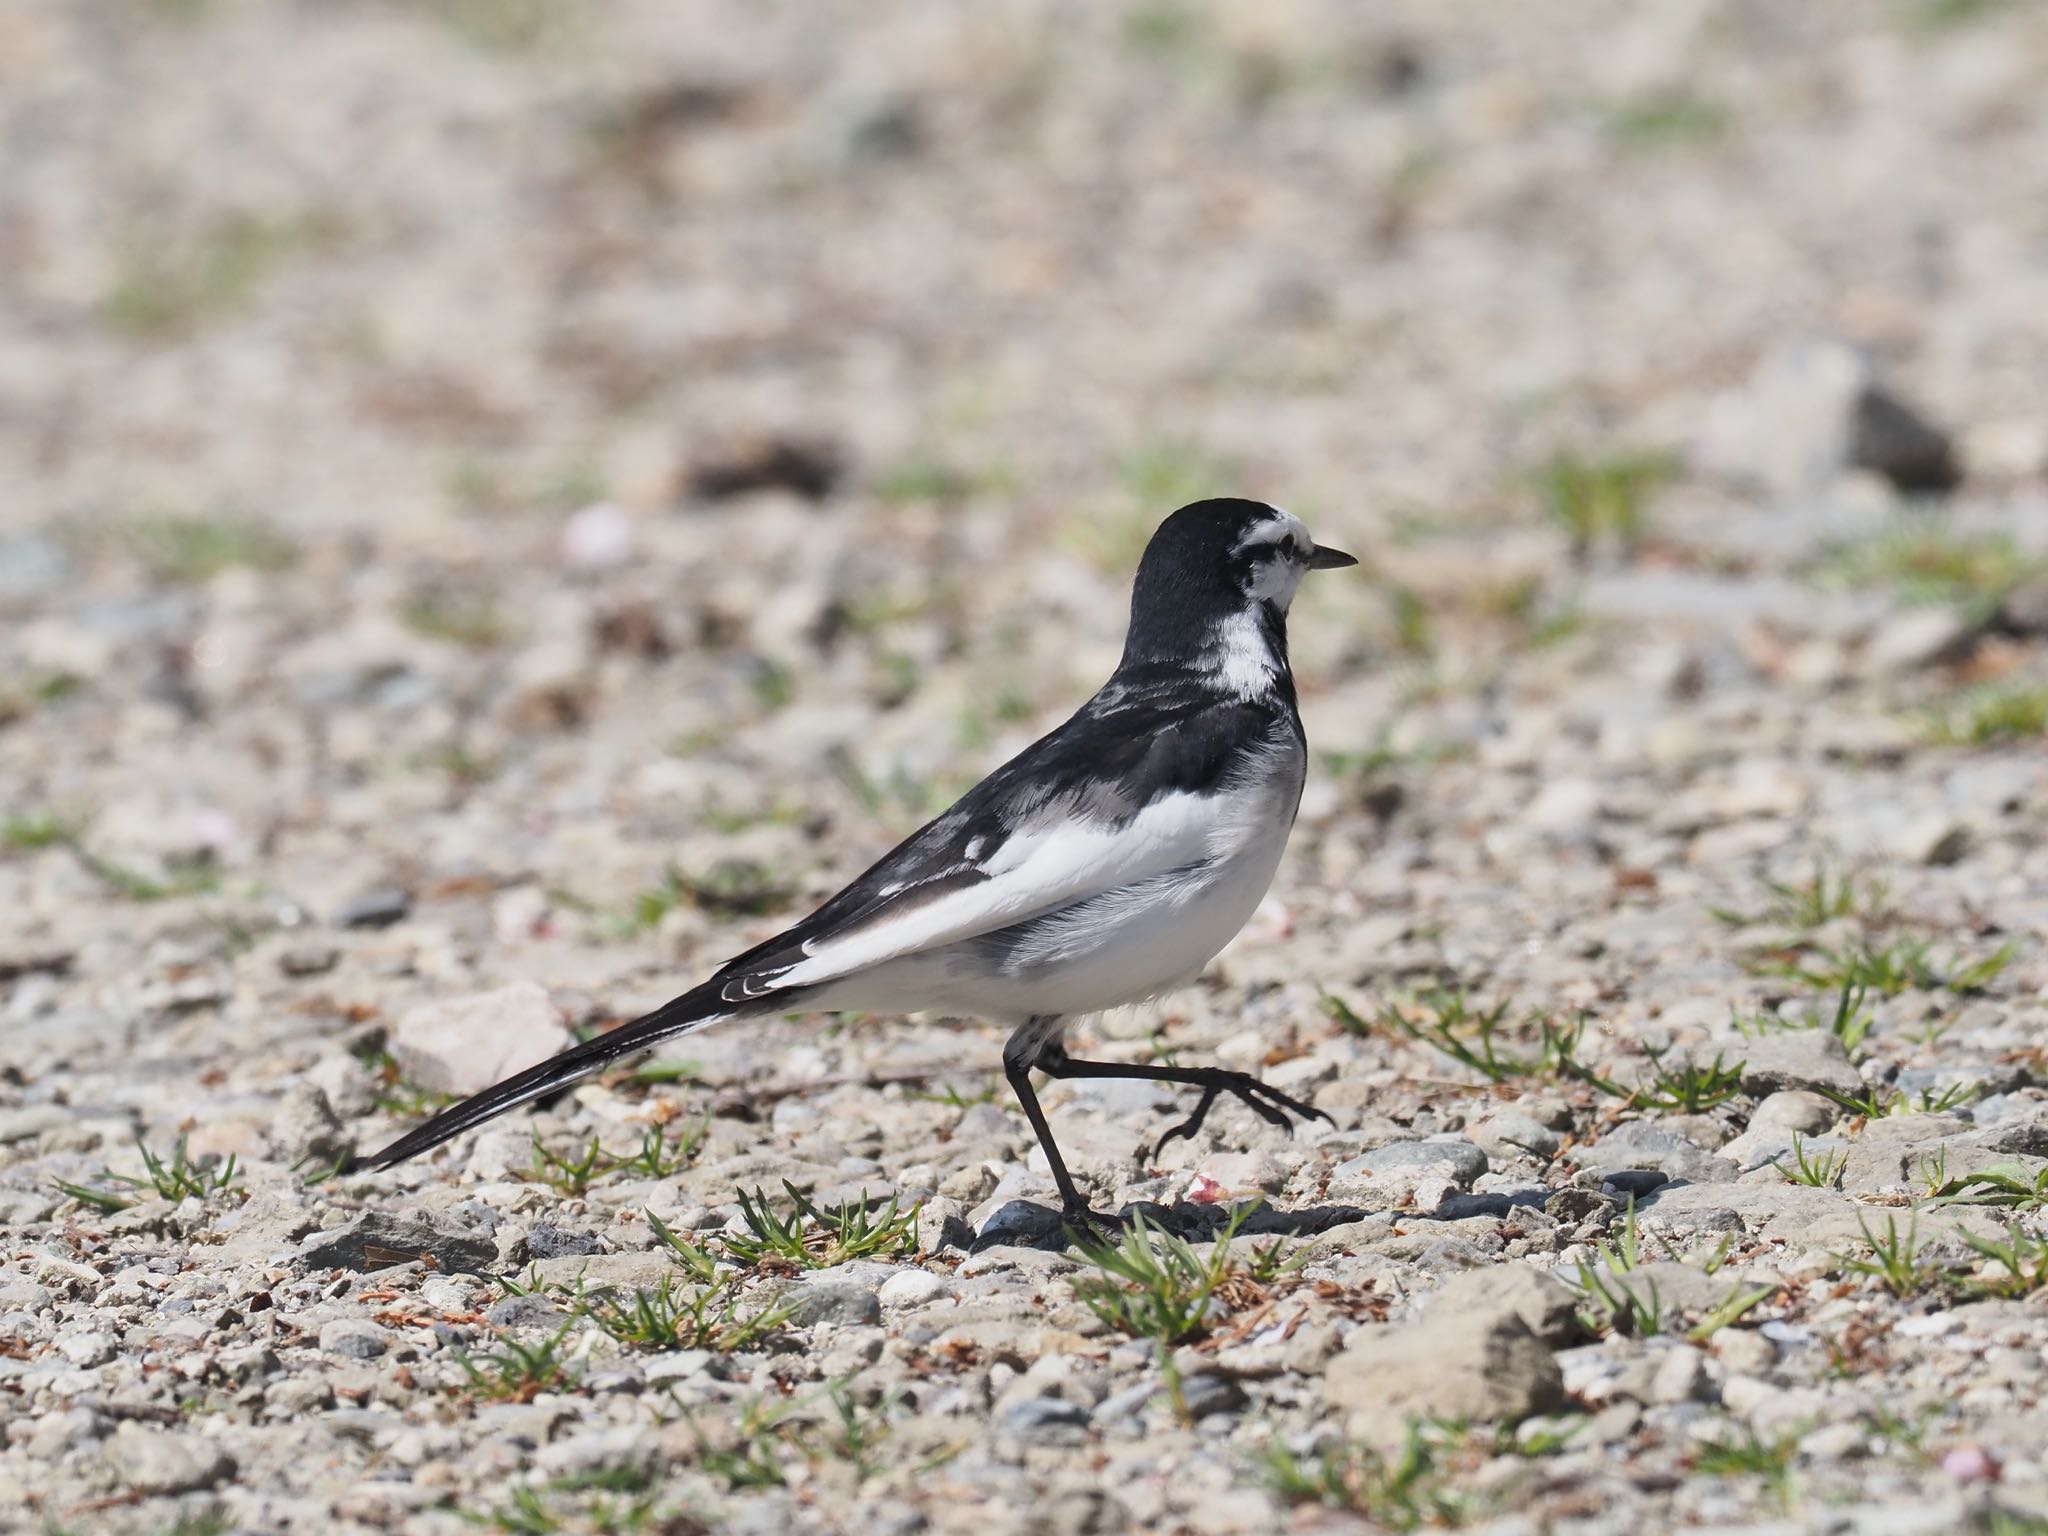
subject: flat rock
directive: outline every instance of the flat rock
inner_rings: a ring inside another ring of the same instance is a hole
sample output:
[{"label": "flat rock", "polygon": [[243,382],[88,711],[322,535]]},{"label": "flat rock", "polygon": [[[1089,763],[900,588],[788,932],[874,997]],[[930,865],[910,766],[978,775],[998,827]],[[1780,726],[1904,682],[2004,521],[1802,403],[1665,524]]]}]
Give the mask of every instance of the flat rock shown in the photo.
[{"label": "flat rock", "polygon": [[1359,1329],[1329,1365],[1323,1382],[1326,1403],[1347,1415],[1347,1433],[1380,1446],[1398,1445],[1412,1419],[1435,1418],[1510,1423],[1561,1407],[1565,1401],[1563,1376],[1552,1353],[1518,1315],[1505,1311],[1478,1319],[1459,1314],[1400,1328],[1370,1326]]},{"label": "flat rock", "polygon": [[527,1236],[530,1256],[537,1261],[572,1256],[587,1256],[602,1252],[602,1240],[593,1232],[566,1229],[544,1220],[535,1224]]},{"label": "flat rock", "polygon": [[1571,1149],[1567,1156],[1578,1166],[1604,1172],[1623,1170],[1655,1170],[1665,1175],[1668,1180],[1707,1183],[1730,1181],[1735,1177],[1734,1167],[1707,1149],[1652,1122],[1638,1120],[1622,1124],[1592,1144]]},{"label": "flat rock", "polygon": [[188,1433],[181,1434],[150,1428],[132,1421],[119,1423],[103,1454],[110,1472],[119,1485],[144,1496],[165,1496],[211,1488],[233,1476],[237,1466],[232,1456],[217,1443]]},{"label": "flat rock", "polygon": [[291,1086],[281,1099],[269,1129],[269,1138],[280,1157],[294,1164],[331,1166],[348,1157],[355,1149],[354,1139],[348,1134],[324,1091],[314,1084],[302,1082]]},{"label": "flat rock", "polygon": [[390,1038],[389,1048],[406,1078],[438,1092],[469,1095],[558,1053],[569,1041],[563,1016],[544,988],[525,980],[492,991],[437,1000],[415,1007],[401,1017]]},{"label": "flat rock", "polygon": [[389,1330],[371,1322],[354,1319],[335,1319],[323,1325],[318,1336],[321,1352],[359,1360],[375,1359],[387,1352],[393,1342]]},{"label": "flat rock", "polygon": [[798,1328],[829,1324],[843,1327],[879,1325],[882,1317],[881,1303],[875,1292],[863,1286],[848,1282],[800,1282],[785,1293],[784,1301],[790,1308],[790,1323]]},{"label": "flat rock", "polygon": [[1331,1174],[1327,1192],[1331,1199],[1410,1207],[1426,1213],[1438,1210],[1447,1199],[1468,1189],[1488,1169],[1486,1154],[1478,1145],[1461,1137],[1389,1143],[1340,1164]]},{"label": "flat rock", "polygon": [[492,1238],[468,1231],[369,1211],[340,1228],[314,1234],[301,1244],[297,1257],[309,1269],[337,1268],[368,1272],[425,1259],[441,1270],[481,1273],[497,1259],[497,1247]]},{"label": "flat rock", "polygon": [[1892,1116],[1867,1122],[1851,1141],[1840,1187],[1849,1193],[1877,1193],[1904,1186],[1916,1186],[1924,1181],[1923,1168],[1930,1168],[1938,1153],[1938,1144],[1967,1130],[1966,1122],[1948,1113]]},{"label": "flat rock", "polygon": [[1468,1133],[1473,1141],[1491,1156],[1510,1157],[1524,1153],[1545,1161],[1555,1156],[1562,1145],[1561,1134],[1530,1115],[1510,1109],[1490,1115],[1472,1127]]},{"label": "flat rock", "polygon": [[1574,1342],[1581,1332],[1577,1319],[1578,1299],[1573,1291],[1552,1276],[1526,1264],[1511,1263],[1454,1274],[1427,1302],[1426,1316],[1433,1322],[1462,1318],[1480,1319],[1508,1314],[1519,1318],[1539,1340],[1555,1348]]},{"label": "flat rock", "polygon": [[1744,1091],[1759,1098],[1787,1091],[1831,1091],[1845,1095],[1859,1094],[1865,1086],[1839,1038],[1831,1030],[1815,1029],[1772,1032],[1752,1041],[1745,1047],[1741,1081]]}]

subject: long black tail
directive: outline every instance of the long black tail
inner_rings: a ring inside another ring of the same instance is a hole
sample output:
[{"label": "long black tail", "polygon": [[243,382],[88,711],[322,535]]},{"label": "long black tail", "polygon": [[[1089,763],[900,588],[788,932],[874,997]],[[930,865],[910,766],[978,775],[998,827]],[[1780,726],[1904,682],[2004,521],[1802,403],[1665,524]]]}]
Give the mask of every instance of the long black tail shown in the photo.
[{"label": "long black tail", "polygon": [[[760,1004],[734,1003],[721,999],[716,978],[626,1025],[582,1043],[506,1079],[443,1111],[382,1149],[358,1161],[357,1167],[382,1168],[410,1159],[517,1106],[570,1085],[622,1059],[638,1054],[664,1041],[747,1013],[762,1011]],[[787,995],[777,999],[777,1005],[787,1007]]]}]

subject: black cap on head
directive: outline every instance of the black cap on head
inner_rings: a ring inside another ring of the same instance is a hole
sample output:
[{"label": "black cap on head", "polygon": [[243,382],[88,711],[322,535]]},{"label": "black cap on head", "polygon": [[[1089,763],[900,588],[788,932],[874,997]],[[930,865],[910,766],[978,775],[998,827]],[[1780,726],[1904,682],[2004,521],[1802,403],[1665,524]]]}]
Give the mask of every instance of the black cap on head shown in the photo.
[{"label": "black cap on head", "polygon": [[1299,520],[1268,503],[1244,498],[1213,498],[1182,506],[1163,521],[1146,547],[1136,575],[1126,656],[1186,654],[1222,619],[1264,598],[1277,616],[1282,613],[1301,572],[1355,562],[1338,551],[1318,551]]}]

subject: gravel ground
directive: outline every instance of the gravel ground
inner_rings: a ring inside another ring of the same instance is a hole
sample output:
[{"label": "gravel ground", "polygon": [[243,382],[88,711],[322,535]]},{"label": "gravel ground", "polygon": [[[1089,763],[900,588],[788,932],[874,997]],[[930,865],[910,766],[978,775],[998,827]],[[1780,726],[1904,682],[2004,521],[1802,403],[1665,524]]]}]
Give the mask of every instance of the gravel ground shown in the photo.
[{"label": "gravel ground", "polygon": [[[0,45],[0,1526],[57,1532],[1260,1532],[1461,1526],[1495,1533],[2048,1531],[2048,408],[2047,11],[1993,0],[1801,5],[782,6],[526,0],[16,0]],[[1051,1084],[1054,1128],[1097,1201],[1147,1218],[1124,1261],[1064,1246],[1042,1159],[996,1073],[998,1032],[971,1021],[861,1017],[736,1027],[375,1177],[334,1171],[454,1093],[655,1004],[800,912],[1091,691],[1115,659],[1136,550],[1176,502],[1225,490],[1271,497],[1368,563],[1305,594],[1294,641],[1316,770],[1274,896],[1196,990],[1086,1026],[1095,1052],[1248,1066],[1334,1117],[1290,1138],[1234,1106],[1154,1157],[1178,1101],[1144,1083]]]}]

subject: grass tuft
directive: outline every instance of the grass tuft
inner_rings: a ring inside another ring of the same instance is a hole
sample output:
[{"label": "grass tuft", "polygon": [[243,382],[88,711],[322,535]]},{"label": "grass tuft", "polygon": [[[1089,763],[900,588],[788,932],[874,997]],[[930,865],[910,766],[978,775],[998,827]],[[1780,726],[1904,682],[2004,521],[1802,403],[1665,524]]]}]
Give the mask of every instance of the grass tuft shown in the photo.
[{"label": "grass tuft", "polygon": [[1631,1100],[1639,1108],[1691,1114],[1704,1113],[1740,1095],[1741,1079],[1746,1063],[1739,1061],[1729,1066],[1718,1052],[1711,1064],[1703,1065],[1689,1058],[1676,1068],[1665,1066],[1665,1053],[1645,1046],[1653,1070],[1648,1080],[1637,1088]]},{"label": "grass tuft", "polygon": [[1809,1158],[1802,1135],[1795,1131],[1792,1135],[1793,1166],[1788,1168],[1779,1160],[1776,1165],[1789,1182],[1809,1187],[1820,1188],[1836,1188],[1846,1167],[1847,1155],[1846,1151],[1827,1151],[1817,1159]]},{"label": "grass tuft", "polygon": [[1868,1258],[1837,1255],[1837,1261],[1845,1272],[1877,1280],[1896,1297],[1905,1298],[1921,1290],[1935,1278],[1935,1270],[1920,1253],[1916,1214],[1911,1217],[1905,1233],[1898,1231],[1895,1215],[1886,1214],[1884,1236],[1878,1237],[1859,1213],[1857,1218],[1859,1229],[1871,1251]]},{"label": "grass tuft", "polygon": [[2029,740],[2048,735],[2048,685],[2012,683],[1985,686],[1965,692],[1949,707],[1936,713],[1928,722],[1927,733],[1936,744],[1954,746],[1989,746]]},{"label": "grass tuft", "polygon": [[1468,1498],[1452,1490],[1450,1473],[1441,1460],[1450,1433],[1442,1426],[1417,1423],[1408,1425],[1401,1448],[1389,1456],[1361,1444],[1340,1444],[1304,1457],[1276,1444],[1266,1449],[1257,1463],[1260,1478],[1277,1496],[1296,1504],[1314,1503],[1332,1509],[1356,1512],[1380,1528],[1401,1532],[1462,1524],[1473,1513]]},{"label": "grass tuft", "polygon": [[1203,1336],[1225,1309],[1217,1294],[1235,1265],[1229,1242],[1253,1207],[1235,1211],[1229,1224],[1216,1236],[1206,1257],[1178,1235],[1153,1227],[1138,1213],[1118,1244],[1094,1242],[1076,1245],[1075,1255],[1097,1272],[1074,1279],[1075,1296],[1103,1323],[1131,1337],[1152,1339],[1165,1348]]},{"label": "grass tuft", "polygon": [[188,1137],[180,1134],[168,1158],[162,1157],[138,1138],[137,1144],[146,1172],[141,1179],[103,1168],[98,1185],[86,1185],[53,1179],[54,1186],[69,1197],[106,1215],[134,1206],[143,1190],[174,1203],[190,1198],[206,1200],[216,1195],[239,1195],[245,1193],[233,1183],[239,1165],[233,1153],[220,1163],[210,1159],[194,1162],[188,1155]]},{"label": "grass tuft", "polygon": [[820,1269],[867,1257],[908,1257],[916,1251],[918,1206],[902,1212],[894,1195],[878,1210],[864,1197],[822,1209],[786,1179],[783,1186],[792,1206],[786,1215],[778,1214],[760,1188],[738,1195],[746,1234],[726,1233],[721,1238],[725,1251],[737,1261],[754,1267]]},{"label": "grass tuft", "polygon": [[1665,452],[1624,452],[1594,459],[1568,452],[1555,456],[1533,476],[1534,488],[1546,511],[1569,534],[1575,556],[1583,558],[1597,541],[1610,537],[1628,550],[1640,542],[1645,526],[1645,511],[1651,495],[1676,474],[1676,462]]},{"label": "grass tuft", "polygon": [[574,1385],[574,1374],[565,1349],[566,1340],[577,1319],[572,1317],[547,1338],[528,1345],[512,1338],[500,1338],[498,1350],[480,1357],[460,1355],[457,1362],[469,1378],[471,1389],[477,1396],[490,1401],[529,1402],[544,1392],[565,1390]]}]

